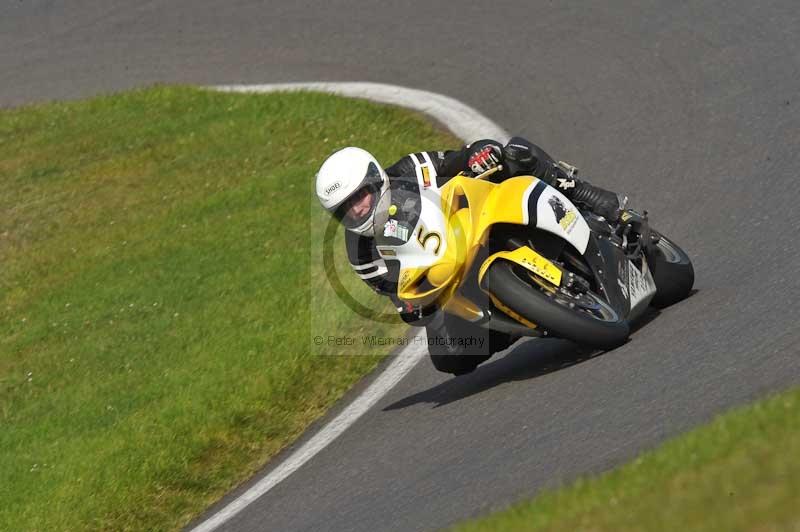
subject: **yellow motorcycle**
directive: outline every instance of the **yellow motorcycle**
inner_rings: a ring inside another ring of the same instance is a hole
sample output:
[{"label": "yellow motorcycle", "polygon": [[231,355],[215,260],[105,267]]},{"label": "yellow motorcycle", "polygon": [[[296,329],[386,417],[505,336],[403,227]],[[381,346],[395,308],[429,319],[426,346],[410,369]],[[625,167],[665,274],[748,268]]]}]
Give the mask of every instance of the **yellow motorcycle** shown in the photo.
[{"label": "yellow motorcycle", "polygon": [[[420,308],[437,309],[439,324],[428,328],[429,351],[436,369],[455,374],[470,372],[497,349],[482,346],[472,357],[466,337],[487,338],[504,347],[520,336],[564,338],[589,347],[607,350],[623,344],[629,336],[629,322],[642,314],[649,305],[666,306],[688,296],[695,277],[690,259],[674,242],[650,229],[646,214],[623,209],[620,222],[614,225],[590,212],[582,212],[558,190],[534,176],[517,176],[495,184],[488,179],[499,167],[474,178],[460,173],[439,187],[424,175],[394,180],[379,201],[374,215],[375,241],[378,252],[397,276],[397,298]],[[442,333],[442,320],[450,322],[449,333]],[[454,333],[452,323],[462,324]]]}]

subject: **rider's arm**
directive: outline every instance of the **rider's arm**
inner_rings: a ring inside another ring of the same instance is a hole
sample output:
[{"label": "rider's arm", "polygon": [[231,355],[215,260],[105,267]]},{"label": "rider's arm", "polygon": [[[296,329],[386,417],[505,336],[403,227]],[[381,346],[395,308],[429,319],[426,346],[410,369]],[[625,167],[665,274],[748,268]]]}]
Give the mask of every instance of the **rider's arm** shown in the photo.
[{"label": "rider's arm", "polygon": [[385,262],[378,254],[372,238],[345,231],[345,242],[348,258],[354,273],[378,293],[387,295],[396,292],[396,279],[391,274]]},{"label": "rider's arm", "polygon": [[436,179],[436,185],[441,187],[452,177],[462,172],[471,170],[470,161],[489,147],[490,152],[499,161],[502,156],[502,146],[499,142],[489,139],[483,139],[464,146],[460,150],[429,151],[410,154],[402,158],[385,170],[388,176],[393,177],[419,175],[418,170],[427,165],[430,177]]},{"label": "rider's arm", "polygon": [[359,277],[379,294],[390,297],[402,320],[412,325],[420,326],[427,322],[434,311],[434,307],[424,308],[416,307],[398,299],[397,294],[397,266],[395,261],[389,261],[393,264],[387,264],[378,254],[372,239],[346,231],[345,241],[349,260],[354,271]]},{"label": "rider's arm", "polygon": [[505,168],[489,179],[494,182],[499,182],[514,175],[531,174],[550,182],[553,177],[554,159],[541,148],[521,137],[513,137],[506,146],[495,140],[489,139],[482,139],[466,145],[459,150],[443,152],[427,152],[433,161],[438,175],[438,185],[442,186],[450,178],[461,172],[481,173],[496,164],[502,164]]},{"label": "rider's arm", "polygon": [[[514,137],[504,146],[496,140],[482,139],[468,144],[457,150],[433,152],[424,152],[430,159],[438,176],[437,182],[440,187],[450,178],[461,172],[470,171],[480,173],[488,168],[473,167],[476,162],[480,164],[488,158],[489,164],[493,162],[505,165],[504,171],[491,180],[500,181],[513,175],[531,174],[551,184],[555,184],[555,160],[540,147],[521,137]],[[414,162],[408,155],[386,170],[389,175],[414,175]],[[424,154],[413,154],[419,158]]]},{"label": "rider's arm", "polygon": [[495,141],[487,139],[477,141],[465,146],[458,150],[430,151],[411,154],[405,157],[386,170],[388,175],[392,176],[409,175],[416,175],[416,161],[433,166],[433,173],[435,177],[437,186],[441,187],[451,178],[461,172],[470,170],[469,159],[488,146],[492,146],[495,153],[499,156],[502,145]]},{"label": "rider's arm", "polygon": [[465,167],[468,156],[467,150],[463,148],[459,150],[432,151],[420,152],[407,155],[385,169],[388,176],[393,177],[403,177],[419,175],[422,167],[427,165],[429,177],[436,180],[436,185],[441,186],[450,178],[462,171]]}]

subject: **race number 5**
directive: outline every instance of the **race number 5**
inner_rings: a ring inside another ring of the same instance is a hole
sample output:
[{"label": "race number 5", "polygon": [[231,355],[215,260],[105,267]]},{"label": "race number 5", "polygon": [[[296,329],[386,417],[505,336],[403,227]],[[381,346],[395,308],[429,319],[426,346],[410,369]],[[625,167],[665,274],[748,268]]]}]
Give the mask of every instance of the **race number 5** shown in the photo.
[{"label": "race number 5", "polygon": [[426,244],[431,238],[435,238],[436,242],[435,247],[433,251],[435,255],[438,255],[440,249],[441,243],[441,237],[439,233],[434,231],[426,232],[421,225],[417,233],[417,239],[420,244],[423,248],[427,250]]}]

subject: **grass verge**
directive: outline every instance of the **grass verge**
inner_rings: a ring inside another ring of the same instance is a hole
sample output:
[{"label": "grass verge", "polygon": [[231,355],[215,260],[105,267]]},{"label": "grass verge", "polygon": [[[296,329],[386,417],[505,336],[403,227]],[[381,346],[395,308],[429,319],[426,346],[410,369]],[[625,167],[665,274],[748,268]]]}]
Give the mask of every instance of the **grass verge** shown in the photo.
[{"label": "grass verge", "polygon": [[711,423],[673,440],[618,469],[595,478],[584,478],[571,486],[543,493],[534,500],[520,503],[493,515],[458,525],[453,530],[459,532],[514,531],[572,531],[577,530],[610,531],[630,530],[669,531],[800,530],[800,459],[800,388],[722,415]]},{"label": "grass verge", "polygon": [[[366,324],[341,304],[322,279],[321,266],[313,262],[309,228],[327,222],[313,195],[313,176],[324,157],[343,145],[360,145],[387,162],[423,147],[450,146],[458,142],[414,114],[395,108],[321,94],[234,95],[180,87],[160,87],[77,102],[47,104],[0,111],[0,469],[0,530],[161,530],[178,528],[258,468],[295,437],[381,359],[388,349],[354,344],[343,357],[341,347],[312,345],[310,333],[396,335],[405,329],[400,323]],[[341,280],[360,299],[377,298],[349,272]],[[310,311],[311,291],[324,312]]]}]

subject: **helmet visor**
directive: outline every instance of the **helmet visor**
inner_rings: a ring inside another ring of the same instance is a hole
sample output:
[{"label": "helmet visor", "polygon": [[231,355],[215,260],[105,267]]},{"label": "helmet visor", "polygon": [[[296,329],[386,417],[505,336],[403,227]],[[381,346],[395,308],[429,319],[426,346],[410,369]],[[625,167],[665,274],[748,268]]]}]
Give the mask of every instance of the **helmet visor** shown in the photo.
[{"label": "helmet visor", "polygon": [[335,211],[334,216],[348,229],[352,229],[361,226],[372,216],[375,211],[379,198],[380,187],[375,184],[368,184],[359,189]]},{"label": "helmet visor", "polygon": [[334,211],[334,216],[348,229],[354,229],[359,227],[367,221],[373,214],[378,202],[383,181],[380,169],[375,163],[370,162],[360,185],[355,192]]}]

